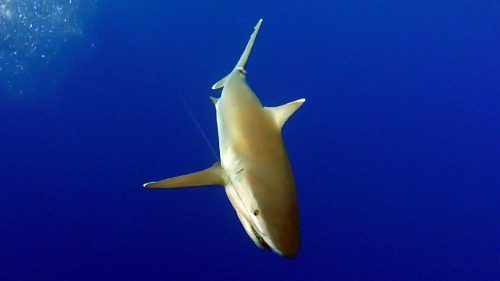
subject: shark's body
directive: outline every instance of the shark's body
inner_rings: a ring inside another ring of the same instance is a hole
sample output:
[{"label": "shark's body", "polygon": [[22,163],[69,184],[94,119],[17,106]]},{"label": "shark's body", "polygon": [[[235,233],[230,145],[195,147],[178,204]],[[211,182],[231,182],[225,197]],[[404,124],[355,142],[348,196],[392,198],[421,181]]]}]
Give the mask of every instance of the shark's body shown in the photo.
[{"label": "shark's body", "polygon": [[220,99],[212,98],[216,108],[220,155],[221,161],[206,170],[157,182],[148,183],[143,186],[150,188],[168,188],[207,185],[224,185],[227,195],[247,233],[258,247],[270,249],[286,257],[292,258],[297,254],[300,242],[299,227],[299,217],[293,173],[281,135],[281,129],[286,121],[306,100],[302,99],[274,108],[263,107],[260,101],[247,84],[245,66],[262,21],[259,20],[241,57],[233,71],[211,88],[215,89],[223,87]]}]

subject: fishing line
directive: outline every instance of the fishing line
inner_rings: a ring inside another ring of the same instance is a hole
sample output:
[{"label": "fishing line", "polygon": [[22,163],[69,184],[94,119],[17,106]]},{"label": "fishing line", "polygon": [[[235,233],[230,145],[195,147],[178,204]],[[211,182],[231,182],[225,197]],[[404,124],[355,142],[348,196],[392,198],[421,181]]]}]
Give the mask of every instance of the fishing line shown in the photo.
[{"label": "fishing line", "polygon": [[[177,95],[182,102],[186,110],[195,124],[199,131],[202,135],[206,143],[214,157],[219,163],[221,161],[220,160],[213,147],[205,133],[202,128],[196,117],[191,109],[188,105],[186,101],[181,95],[177,94]],[[236,186],[236,185],[231,178],[232,177],[228,177],[229,182],[231,183],[230,186],[232,186],[236,194],[244,208],[248,211],[248,209],[241,197]],[[262,233],[262,230],[256,225],[256,226]],[[244,168],[243,169],[238,171],[237,173],[241,172]],[[249,219],[251,222],[251,218],[246,218]]]},{"label": "fishing line", "polygon": [[177,95],[182,102],[186,110],[195,124],[199,131],[203,137],[204,140],[209,148],[215,159],[219,162],[220,162],[219,158],[208,138],[201,126],[196,117],[188,105],[186,101],[181,95],[177,94]]}]

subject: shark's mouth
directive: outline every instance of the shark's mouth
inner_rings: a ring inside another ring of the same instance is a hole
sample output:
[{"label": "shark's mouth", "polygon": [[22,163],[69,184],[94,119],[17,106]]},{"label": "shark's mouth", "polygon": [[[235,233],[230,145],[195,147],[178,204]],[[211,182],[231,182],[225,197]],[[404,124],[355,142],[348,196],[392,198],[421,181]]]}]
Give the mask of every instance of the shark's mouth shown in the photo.
[{"label": "shark's mouth", "polygon": [[264,239],[258,232],[254,227],[255,226],[251,225],[251,228],[254,235],[257,239],[259,243],[262,247],[262,248],[269,249],[270,249],[270,246],[266,243]]}]

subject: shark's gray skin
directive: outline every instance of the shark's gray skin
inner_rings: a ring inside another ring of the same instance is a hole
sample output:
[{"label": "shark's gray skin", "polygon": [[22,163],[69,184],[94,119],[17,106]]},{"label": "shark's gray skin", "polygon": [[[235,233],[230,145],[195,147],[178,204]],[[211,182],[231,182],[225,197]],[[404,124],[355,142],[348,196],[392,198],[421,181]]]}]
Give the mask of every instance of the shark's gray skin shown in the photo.
[{"label": "shark's gray skin", "polygon": [[228,197],[247,233],[258,247],[269,249],[287,258],[296,256],[300,245],[299,216],[294,178],[292,170],[282,138],[281,129],[289,117],[304,103],[305,99],[301,99],[276,107],[263,107],[260,101],[247,84],[245,67],[252,49],[255,39],[262,23],[262,18],[257,24],[241,57],[233,70],[225,77],[213,85],[212,89],[223,88],[221,98],[211,98],[216,107],[220,157],[221,161],[216,163],[211,167],[201,171],[156,182],[144,183],[145,188],[172,188],[209,185],[223,185]]}]

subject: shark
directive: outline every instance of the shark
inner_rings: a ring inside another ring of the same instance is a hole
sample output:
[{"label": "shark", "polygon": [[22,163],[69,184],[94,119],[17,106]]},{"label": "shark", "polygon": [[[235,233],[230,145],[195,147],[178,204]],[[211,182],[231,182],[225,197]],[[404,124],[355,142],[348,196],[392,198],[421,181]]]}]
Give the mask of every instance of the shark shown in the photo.
[{"label": "shark", "polygon": [[270,250],[286,258],[296,257],[300,247],[299,210],[294,176],[282,135],[282,128],[293,113],[305,102],[304,98],[293,101],[277,107],[265,107],[246,82],[246,66],[256,38],[262,23],[261,18],[256,25],[244,50],[236,65],[230,73],[212,86],[212,90],[223,89],[220,98],[210,97],[215,107],[218,133],[220,161],[203,170],[154,182],[147,182],[143,187],[152,189],[192,187],[199,186],[223,186],[228,198],[247,234],[258,247]]}]

